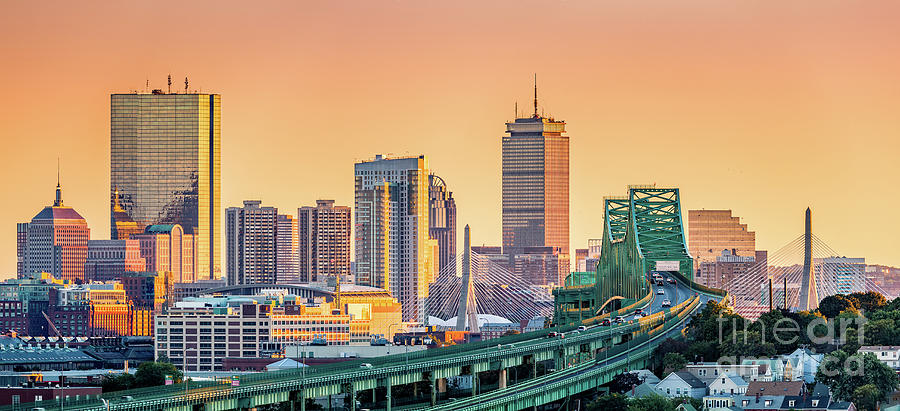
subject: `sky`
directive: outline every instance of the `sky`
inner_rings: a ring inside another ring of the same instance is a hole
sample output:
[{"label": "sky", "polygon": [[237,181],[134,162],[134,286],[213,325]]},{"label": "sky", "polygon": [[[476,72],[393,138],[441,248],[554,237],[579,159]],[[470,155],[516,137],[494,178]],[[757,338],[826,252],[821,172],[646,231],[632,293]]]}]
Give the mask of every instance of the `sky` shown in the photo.
[{"label": "sky", "polygon": [[447,181],[457,201],[459,225],[472,225],[473,244],[499,245],[501,237],[500,194],[501,138],[518,102],[523,109],[531,104],[532,76],[537,73],[541,110],[567,122],[571,154],[571,247],[581,248],[602,234],[602,197],[623,194],[630,183],[680,187],[684,209],[732,209],[757,235],[757,249],[777,250],[801,234],[805,207],[812,207],[814,233],[842,255],[866,258],[869,263],[900,266],[897,217],[900,135],[900,2],[826,0],[781,2],[698,0],[588,1],[337,1],[327,2],[174,2],[4,2],[0,9],[0,189],[4,193],[0,218],[0,278],[15,276],[15,223],[28,221],[53,200],[59,156],[65,202],[86,217],[94,239],[109,239],[109,94],[151,87],[164,88],[168,73],[180,89],[187,75],[193,88],[222,94],[222,207],[239,206],[244,199],[259,199],[289,214],[320,199],[335,199],[338,204],[353,205],[353,163],[376,155],[426,155],[433,170]]}]

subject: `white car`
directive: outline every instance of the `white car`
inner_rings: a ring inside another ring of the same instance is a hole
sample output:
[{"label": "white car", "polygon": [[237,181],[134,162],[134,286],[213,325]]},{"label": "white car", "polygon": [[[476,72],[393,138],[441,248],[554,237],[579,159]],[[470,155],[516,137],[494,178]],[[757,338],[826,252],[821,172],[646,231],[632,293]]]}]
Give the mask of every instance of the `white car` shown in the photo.
[{"label": "white car", "polygon": [[661,288],[658,288],[657,291],[657,295],[665,295],[665,290]]},{"label": "white car", "polygon": [[662,307],[670,307],[671,305],[671,301],[668,299],[664,299],[661,304]]}]

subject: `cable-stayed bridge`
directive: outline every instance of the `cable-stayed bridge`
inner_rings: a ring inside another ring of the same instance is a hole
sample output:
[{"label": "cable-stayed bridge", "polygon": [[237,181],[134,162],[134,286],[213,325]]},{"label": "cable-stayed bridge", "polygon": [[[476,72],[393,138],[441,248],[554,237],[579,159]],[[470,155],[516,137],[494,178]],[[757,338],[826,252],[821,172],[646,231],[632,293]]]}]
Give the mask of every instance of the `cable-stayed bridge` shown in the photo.
[{"label": "cable-stayed bridge", "polygon": [[[488,314],[505,318],[515,322],[531,319],[536,316],[551,316],[553,309],[553,300],[548,290],[540,286],[532,284],[478,253],[471,252],[471,280],[477,314]],[[468,289],[464,285],[463,267],[464,251],[440,271],[429,289],[429,294],[426,300],[426,311],[428,315],[446,321],[458,317],[460,304],[466,296],[462,293]]]},{"label": "cable-stayed bridge", "polygon": [[866,276],[864,260],[860,259],[851,259],[844,257],[811,231],[811,211],[807,210],[807,228],[804,233],[774,252],[768,254],[765,260],[756,262],[745,271],[722,279],[722,288],[729,292],[730,301],[736,312],[750,319],[754,319],[760,314],[772,308],[785,308],[795,310],[814,310],[823,298],[830,295],[872,291],[879,292],[889,299],[896,298]]},{"label": "cable-stayed bridge", "polygon": [[[406,409],[433,409],[516,410],[554,403],[608,382],[622,371],[649,367],[654,349],[668,338],[680,338],[687,319],[709,301],[724,299],[725,293],[692,282],[690,259],[685,247],[678,189],[631,186],[626,200],[607,201],[604,246],[595,283],[554,290],[554,328],[424,351],[241,376],[238,385],[208,380],[108,393],[101,398],[90,398],[62,403],[51,400],[28,406],[50,409],[178,411],[244,410],[274,404],[287,404],[291,410],[304,410],[307,400],[347,393],[351,399],[362,393],[366,408],[391,410],[400,406]],[[526,318],[547,308],[538,297],[543,290],[535,289],[471,253],[454,260],[459,267],[440,271],[428,306],[437,317],[451,315],[455,307],[458,320],[477,312],[491,311],[507,318]],[[447,397],[447,377],[471,374],[473,382],[471,394],[456,402]],[[653,287],[648,282],[651,271],[663,271],[676,283]],[[498,385],[485,387],[480,382],[485,372],[497,373]],[[630,317],[621,324],[601,325],[602,319],[615,315]],[[612,302],[619,306],[610,313],[596,315]],[[650,314],[641,318],[631,316],[636,308]],[[355,401],[350,401],[350,410],[358,409]]]}]

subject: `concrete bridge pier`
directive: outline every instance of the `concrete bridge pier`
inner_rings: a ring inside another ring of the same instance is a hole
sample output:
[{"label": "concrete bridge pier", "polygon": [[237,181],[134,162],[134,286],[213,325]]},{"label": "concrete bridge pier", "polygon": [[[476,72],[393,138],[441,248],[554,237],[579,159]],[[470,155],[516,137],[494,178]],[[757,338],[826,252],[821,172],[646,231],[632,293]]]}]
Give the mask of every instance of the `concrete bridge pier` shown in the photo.
[{"label": "concrete bridge pier", "polygon": [[391,386],[390,381],[387,381],[386,386],[386,411],[391,411],[392,406],[391,391]]},{"label": "concrete bridge pier", "polygon": [[350,398],[350,411],[356,411],[356,389],[353,384],[350,384],[350,388],[349,392]]},{"label": "concrete bridge pier", "polygon": [[437,381],[432,372],[430,379],[431,385],[430,389],[430,393],[431,395],[430,400],[430,404],[432,407],[436,405],[436,394],[437,386],[436,388]]},{"label": "concrete bridge pier", "polygon": [[302,411],[306,411],[306,405],[305,388],[302,388],[299,394],[300,410]]},{"label": "concrete bridge pier", "polygon": [[502,368],[499,372],[499,389],[503,389],[507,387],[507,370],[506,368]]}]

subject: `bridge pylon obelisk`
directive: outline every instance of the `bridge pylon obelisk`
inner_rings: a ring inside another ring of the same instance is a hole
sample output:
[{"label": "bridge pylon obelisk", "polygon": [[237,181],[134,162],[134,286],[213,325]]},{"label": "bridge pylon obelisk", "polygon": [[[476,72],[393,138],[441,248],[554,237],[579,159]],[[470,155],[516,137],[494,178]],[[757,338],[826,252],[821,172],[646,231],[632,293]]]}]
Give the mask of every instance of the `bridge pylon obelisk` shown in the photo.
[{"label": "bridge pylon obelisk", "polygon": [[467,323],[470,333],[478,333],[479,329],[477,321],[476,300],[474,289],[474,280],[472,276],[470,229],[466,224],[464,231],[464,250],[462,258],[462,283],[458,311],[456,329],[458,331],[465,331]]},{"label": "bridge pylon obelisk", "polygon": [[804,259],[799,300],[799,309],[802,311],[809,311],[817,309],[819,300],[817,292],[817,286],[812,263],[812,242],[811,219],[811,211],[809,207],[806,210],[805,221],[804,244]]}]

